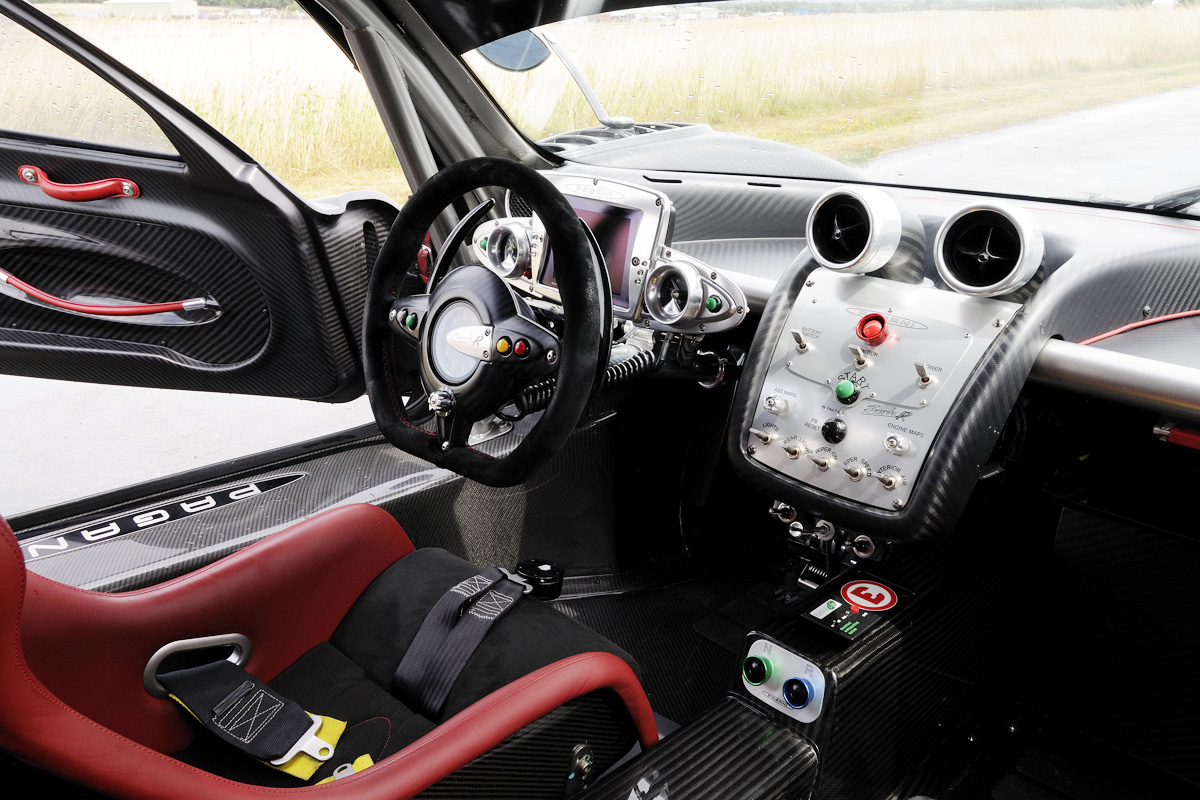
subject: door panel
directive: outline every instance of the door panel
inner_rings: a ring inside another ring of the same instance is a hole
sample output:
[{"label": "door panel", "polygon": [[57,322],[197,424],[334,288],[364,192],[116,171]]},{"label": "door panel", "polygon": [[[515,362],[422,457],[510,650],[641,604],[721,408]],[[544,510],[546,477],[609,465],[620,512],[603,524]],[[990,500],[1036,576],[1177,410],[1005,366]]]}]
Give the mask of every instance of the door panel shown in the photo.
[{"label": "door panel", "polygon": [[[52,308],[6,285],[0,295],[0,372],[27,376],[340,401],[358,396],[362,389],[358,339],[367,272],[397,210],[383,195],[359,193],[309,205],[201,120],[58,25],[27,6],[0,0],[0,12],[77,58],[146,111],[180,155],[150,154],[21,133],[0,133],[0,268],[40,290],[65,299],[102,304],[136,304],[205,298],[215,307],[138,317],[100,318]],[[53,181],[72,184],[117,177],[136,183],[139,195],[79,202],[57,199],[20,178],[22,165],[38,166]]]}]

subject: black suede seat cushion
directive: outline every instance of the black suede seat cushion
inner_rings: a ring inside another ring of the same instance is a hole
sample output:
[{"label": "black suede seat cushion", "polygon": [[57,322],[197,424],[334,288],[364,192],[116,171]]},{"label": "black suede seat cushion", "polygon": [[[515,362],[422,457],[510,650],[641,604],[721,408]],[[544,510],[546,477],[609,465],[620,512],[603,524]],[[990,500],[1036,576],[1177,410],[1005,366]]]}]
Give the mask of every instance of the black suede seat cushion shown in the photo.
[{"label": "black suede seat cushion", "polygon": [[346,721],[348,726],[340,739],[333,757],[307,782],[269,767],[227,745],[214,736],[201,733],[195,741],[174,757],[206,771],[240,782],[271,787],[300,787],[329,777],[337,767],[367,753],[376,762],[400,750],[435,728],[435,723],[414,713],[368,678],[365,672],[328,642],[313,648],[271,682],[270,686],[308,711]]},{"label": "black suede seat cushion", "polygon": [[[434,721],[418,714],[389,692],[394,672],[429,610],[450,587],[481,572],[480,568],[443,550],[423,549],[406,556],[382,573],[361,595],[329,641],[316,646],[268,684],[308,711],[348,722],[333,758],[321,767],[308,784],[330,776],[336,767],[369,753],[376,762],[406,747],[447,719],[488,694],[544,666],[576,654],[595,651],[613,653],[628,662],[640,678],[640,670],[628,654],[594,632],[528,595],[494,623],[453,686],[444,708]],[[307,783],[263,764],[203,732],[177,758],[211,773],[244,783],[278,787],[300,787]],[[622,720],[604,712],[593,732],[602,733],[614,725],[622,732],[617,754],[633,740],[633,730],[618,701],[613,710]]]},{"label": "black suede seat cushion", "polygon": [[[381,574],[355,603],[330,641],[363,669],[378,685],[389,688],[395,671],[430,608],[452,585],[480,573],[482,569],[441,549],[421,549],[405,557]],[[492,626],[455,683],[436,722],[441,723],[486,695],[544,666],[579,653],[596,651],[613,653],[628,662],[640,679],[640,671],[630,655],[609,641],[538,600],[526,595]]]}]

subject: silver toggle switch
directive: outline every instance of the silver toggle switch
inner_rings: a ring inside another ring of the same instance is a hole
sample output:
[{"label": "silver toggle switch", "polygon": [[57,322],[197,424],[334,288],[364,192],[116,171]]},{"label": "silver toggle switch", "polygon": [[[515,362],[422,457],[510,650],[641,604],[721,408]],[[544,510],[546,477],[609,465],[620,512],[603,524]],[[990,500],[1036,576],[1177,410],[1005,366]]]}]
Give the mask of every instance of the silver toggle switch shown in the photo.
[{"label": "silver toggle switch", "polygon": [[764,444],[770,444],[775,437],[774,433],[750,427],[749,432],[760,440]]},{"label": "silver toggle switch", "polygon": [[911,443],[907,438],[896,434],[893,434],[886,437],[884,441],[884,448],[890,453],[897,456],[905,454],[910,449]]},{"label": "silver toggle switch", "polygon": [[914,365],[918,375],[918,385],[922,386],[926,386],[933,382],[933,377],[927,365],[923,362],[915,362]]},{"label": "silver toggle switch", "polygon": [[861,347],[854,344],[849,345],[849,349],[853,358],[856,368],[861,369],[868,365],[868,361],[865,353]]},{"label": "silver toggle switch", "polygon": [[788,456],[790,458],[794,460],[805,454],[806,450],[805,446],[798,442],[797,442],[783,446],[783,450]]},{"label": "silver toggle switch", "polygon": [[856,465],[856,466],[844,468],[844,470],[852,482],[859,482],[865,477],[871,476],[871,473],[869,469],[860,465]]},{"label": "silver toggle switch", "polygon": [[785,415],[789,409],[789,405],[788,401],[773,395],[764,398],[764,408],[769,412],[776,415]]},{"label": "silver toggle switch", "polygon": [[889,472],[873,476],[878,479],[883,488],[888,491],[892,491],[903,484],[903,476],[897,473]]},{"label": "silver toggle switch", "polygon": [[809,455],[809,457],[820,471],[828,471],[836,462],[834,458],[814,455]]},{"label": "silver toggle switch", "polygon": [[792,329],[791,334],[796,344],[796,350],[801,353],[806,353],[809,349],[809,345],[803,337],[801,330],[797,329]]}]

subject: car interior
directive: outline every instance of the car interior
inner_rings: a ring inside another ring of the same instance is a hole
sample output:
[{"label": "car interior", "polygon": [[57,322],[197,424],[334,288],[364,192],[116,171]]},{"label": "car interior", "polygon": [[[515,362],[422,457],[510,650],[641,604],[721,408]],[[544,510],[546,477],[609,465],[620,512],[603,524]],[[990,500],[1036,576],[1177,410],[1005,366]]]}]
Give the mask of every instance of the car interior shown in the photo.
[{"label": "car interior", "polygon": [[515,73],[556,54],[554,39],[528,31],[550,22],[642,5],[481,0],[300,0],[299,5],[342,49],[368,85],[413,192],[403,205],[366,190],[307,201],[197,115],[114,58],[24,0],[0,0],[0,16],[120,90],[164,135],[169,153],[0,130],[0,374],[341,403],[368,396],[374,424],[0,519],[0,763],[18,796],[65,798],[490,798],[579,800],[1062,800],[1196,797],[1200,791],[1200,650],[1184,624],[1200,553],[1200,534],[1184,500],[1200,477],[1200,222],[1178,203],[1152,208],[883,183],[806,150],[694,125],[642,124],[596,111],[599,125],[532,142],[462,60],[470,50]]}]

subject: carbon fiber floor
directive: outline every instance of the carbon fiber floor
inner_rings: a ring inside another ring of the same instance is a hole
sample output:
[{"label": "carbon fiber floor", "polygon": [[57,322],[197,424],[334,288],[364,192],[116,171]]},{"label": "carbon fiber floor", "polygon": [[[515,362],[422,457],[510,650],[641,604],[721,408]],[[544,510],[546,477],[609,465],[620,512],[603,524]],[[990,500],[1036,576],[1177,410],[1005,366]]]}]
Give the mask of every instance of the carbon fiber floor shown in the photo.
[{"label": "carbon fiber floor", "polygon": [[1007,705],[1003,708],[992,709],[953,738],[940,751],[930,756],[916,780],[899,793],[899,797],[918,796],[949,800],[1175,800],[1195,800],[1200,794],[1196,786],[1138,759],[1045,718]]},{"label": "carbon fiber floor", "polygon": [[656,712],[681,725],[691,722],[726,693],[730,680],[737,675],[737,664],[745,635],[772,612],[767,593],[752,591],[764,577],[759,571],[697,579],[669,587],[619,594],[558,600],[555,607],[624,648],[636,658],[643,670],[643,685]]}]

